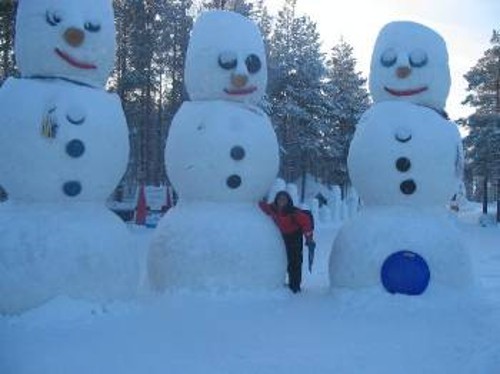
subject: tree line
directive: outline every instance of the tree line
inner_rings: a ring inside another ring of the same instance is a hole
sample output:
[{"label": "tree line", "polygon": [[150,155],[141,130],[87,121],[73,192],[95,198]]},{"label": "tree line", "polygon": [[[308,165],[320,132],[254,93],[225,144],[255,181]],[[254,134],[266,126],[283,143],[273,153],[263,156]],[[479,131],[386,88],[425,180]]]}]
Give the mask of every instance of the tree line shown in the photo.
[{"label": "tree line", "polygon": [[[117,48],[116,66],[107,86],[121,97],[129,128],[131,151],[128,169],[123,181],[124,185],[145,184],[159,185],[169,181],[164,169],[163,150],[171,120],[184,100],[188,100],[183,81],[184,61],[193,21],[199,12],[205,9],[223,9],[236,11],[254,20],[261,30],[268,54],[269,86],[262,106],[272,119],[281,146],[281,161],[280,176],[289,181],[305,180],[305,175],[310,174],[325,184],[348,185],[347,154],[357,121],[370,104],[365,79],[356,67],[356,60],[352,46],[344,40],[339,40],[328,53],[323,52],[316,23],[308,16],[296,14],[297,0],[286,0],[277,15],[271,15],[263,0],[114,0],[117,32]],[[465,179],[469,195],[478,198],[485,195],[485,186],[500,178],[500,32],[495,31],[491,40],[492,45],[464,77],[469,83],[468,94],[463,103],[475,109],[475,114],[458,122],[469,131],[464,140],[466,155]],[[13,55],[14,21],[16,1],[4,0],[0,4],[0,84],[6,77],[17,74]]]},{"label": "tree line", "polygon": [[[488,203],[494,199],[500,202],[500,29],[493,31],[490,41],[490,47],[470,70],[464,76],[468,83],[468,94],[463,103],[471,106],[475,109],[472,115],[459,121],[469,134],[464,138],[464,146],[466,158],[465,171],[465,179],[469,197],[483,201],[483,212],[488,213]],[[500,214],[497,209],[497,218],[500,222]]]}]

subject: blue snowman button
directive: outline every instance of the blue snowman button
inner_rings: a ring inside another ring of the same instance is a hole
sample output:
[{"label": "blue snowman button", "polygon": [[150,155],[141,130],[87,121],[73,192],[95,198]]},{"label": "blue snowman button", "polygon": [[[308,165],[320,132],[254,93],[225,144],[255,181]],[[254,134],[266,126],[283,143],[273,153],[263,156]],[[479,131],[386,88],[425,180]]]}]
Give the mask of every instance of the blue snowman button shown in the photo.
[{"label": "blue snowman button", "polygon": [[82,156],[84,154],[85,150],[85,146],[83,142],[78,139],[74,139],[67,143],[66,148],[66,152],[70,157],[74,158],[78,158]]},{"label": "blue snowman button", "polygon": [[384,287],[388,292],[394,294],[396,293],[408,295],[419,295],[425,292],[430,282],[430,271],[427,263],[423,257],[416,253],[407,250],[403,250],[392,254],[384,261],[381,271],[381,280]]},{"label": "blue snowman button", "polygon": [[82,190],[82,186],[80,182],[76,181],[69,181],[65,183],[64,182],[63,189],[64,194],[70,197],[74,197],[79,195],[80,194]]}]

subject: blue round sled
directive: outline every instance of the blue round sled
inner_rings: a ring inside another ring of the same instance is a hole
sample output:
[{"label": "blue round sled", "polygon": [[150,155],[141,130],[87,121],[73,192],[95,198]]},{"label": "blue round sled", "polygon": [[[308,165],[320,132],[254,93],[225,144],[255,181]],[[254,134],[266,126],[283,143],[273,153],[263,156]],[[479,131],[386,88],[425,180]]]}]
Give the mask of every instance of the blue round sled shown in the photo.
[{"label": "blue round sled", "polygon": [[381,271],[381,280],[385,289],[390,293],[394,294],[396,293],[408,295],[420,295],[427,289],[430,279],[430,271],[426,261],[419,254],[405,250],[391,254],[384,262]]}]

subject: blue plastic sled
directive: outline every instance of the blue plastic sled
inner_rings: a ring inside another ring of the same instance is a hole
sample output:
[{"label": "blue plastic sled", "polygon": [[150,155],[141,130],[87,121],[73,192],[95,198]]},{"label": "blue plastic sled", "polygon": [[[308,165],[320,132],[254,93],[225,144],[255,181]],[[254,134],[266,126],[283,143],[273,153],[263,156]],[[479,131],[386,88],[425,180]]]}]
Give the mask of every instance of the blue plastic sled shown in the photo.
[{"label": "blue plastic sled", "polygon": [[391,254],[384,262],[381,271],[381,280],[385,289],[390,293],[398,293],[408,295],[419,295],[425,292],[429,284],[430,278],[430,271],[425,259],[418,254],[410,251],[405,250]]}]

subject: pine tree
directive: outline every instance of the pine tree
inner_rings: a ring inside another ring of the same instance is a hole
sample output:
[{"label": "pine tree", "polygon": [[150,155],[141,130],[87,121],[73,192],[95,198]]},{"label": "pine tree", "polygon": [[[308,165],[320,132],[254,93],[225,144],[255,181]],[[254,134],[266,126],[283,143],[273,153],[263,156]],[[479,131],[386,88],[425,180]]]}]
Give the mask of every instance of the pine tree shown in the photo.
[{"label": "pine tree", "polygon": [[[15,71],[13,55],[14,32],[15,9],[17,3],[12,0],[4,0],[0,2],[0,89],[4,81],[10,76],[14,75]],[[1,202],[7,199],[7,195],[4,189],[0,185],[0,202]]]},{"label": "pine tree", "polygon": [[269,48],[273,27],[273,18],[270,14],[268,9],[265,4],[265,0],[258,0],[253,6],[250,16],[256,23],[259,27],[266,47],[266,50],[269,54]]},{"label": "pine tree", "polygon": [[466,156],[466,166],[470,169],[469,173],[478,178],[482,178],[483,182],[478,188],[483,194],[483,212],[487,214],[488,192],[488,183],[495,181],[500,185],[500,31],[494,31],[491,40],[492,45],[464,77],[467,81],[469,94],[463,102],[475,108],[475,113],[462,122],[469,132],[464,141]]},{"label": "pine tree", "polygon": [[127,184],[143,183],[156,185],[164,183],[166,179],[164,164],[164,147],[168,126],[174,114],[186,97],[183,81],[184,63],[190,30],[192,25],[192,0],[138,0],[134,1],[122,0],[114,0],[118,36],[117,67],[112,84],[122,99],[129,126],[131,142],[131,157],[128,171],[125,179]]},{"label": "pine tree", "polygon": [[164,180],[168,177],[164,173],[163,151],[165,147],[165,142],[170,124],[175,114],[182,104],[187,99],[187,95],[184,85],[184,67],[190,32],[193,24],[193,19],[191,15],[191,11],[193,4],[191,0],[172,0],[168,2],[165,2],[160,13],[162,21],[161,26],[163,30],[161,37],[161,44],[163,47],[160,53],[160,59],[162,68],[158,73],[161,94],[160,98],[158,118],[160,125],[160,134],[159,134],[161,154],[160,160],[161,168],[161,179]]},{"label": "pine tree", "polygon": [[484,52],[483,56],[469,72],[464,77],[468,83],[467,91],[470,92],[463,103],[468,104],[476,109],[478,113],[500,113],[500,30],[494,30],[490,41],[492,46]]},{"label": "pine tree", "polygon": [[241,14],[245,16],[249,16],[252,10],[253,4],[249,3],[245,0],[210,0],[203,3],[203,9],[213,9],[228,10],[236,12]]},{"label": "pine tree", "polygon": [[356,71],[356,60],[353,54],[353,47],[343,40],[342,40],[332,48],[327,64],[327,71],[326,80],[323,88],[329,104],[328,111],[329,125],[328,130],[323,139],[324,143],[323,147],[328,153],[325,159],[329,166],[330,172],[328,183],[333,183],[347,187],[350,183],[347,171],[347,159],[350,143],[354,134],[356,124],[361,116],[368,108],[370,104],[366,87],[366,80],[359,71]]},{"label": "pine tree", "polygon": [[316,29],[316,24],[307,17],[303,16],[299,17],[295,16],[296,0],[286,0],[284,7],[278,14],[276,26],[270,45],[270,71],[269,99],[271,107],[271,115],[282,149],[282,167],[281,171],[285,180],[294,180],[300,177],[305,181],[306,172],[314,174],[318,159],[322,158],[321,151],[321,138],[325,132],[326,126],[326,102],[322,90],[322,80],[325,74],[324,57],[320,49],[319,35]]},{"label": "pine tree", "polygon": [[15,74],[15,69],[13,53],[15,12],[16,12],[17,2],[10,0],[2,0],[0,3],[0,86],[6,78]]}]

